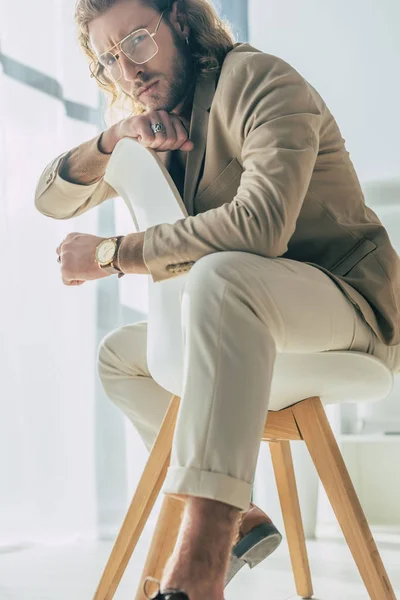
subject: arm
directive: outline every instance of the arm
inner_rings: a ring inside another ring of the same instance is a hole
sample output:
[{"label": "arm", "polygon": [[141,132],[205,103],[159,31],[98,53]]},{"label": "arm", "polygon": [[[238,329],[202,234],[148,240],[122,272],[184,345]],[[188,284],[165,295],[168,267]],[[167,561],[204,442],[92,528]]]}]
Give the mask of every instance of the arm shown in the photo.
[{"label": "arm", "polygon": [[[146,230],[144,240],[144,260],[155,282],[177,275],[167,267],[177,263],[190,264],[213,252],[234,250],[245,251],[268,257],[278,257],[285,253],[309,185],[318,152],[321,115],[311,96],[306,82],[290,65],[278,59],[271,67],[271,58],[260,52],[243,58],[225,77],[221,99],[226,135],[231,137],[241,154],[244,170],[236,196],[231,202],[199,214],[182,219],[173,224],[159,224]],[[128,257],[123,250],[129,251],[129,234],[121,245],[120,256],[125,256],[125,270],[129,273]]]},{"label": "arm", "polygon": [[[159,142],[150,128],[151,120],[155,115],[158,119],[158,113],[151,112],[144,115],[137,115],[124,119],[112,126],[94,139],[88,141],[56,158],[51,164],[47,166],[38,183],[35,194],[35,205],[42,214],[57,219],[68,219],[79,215],[108,199],[118,196],[117,192],[104,181],[104,175],[113,150],[120,139],[127,137],[138,139],[145,145],[157,149]],[[163,111],[163,118],[169,120],[178,136],[182,149],[189,151],[193,148],[193,142],[188,139],[188,133],[184,126],[186,124],[183,119]],[[176,147],[177,140],[175,136],[167,141]]]},{"label": "arm", "polygon": [[59,172],[60,177],[68,182],[80,185],[89,185],[97,182],[104,176],[112,151],[104,150],[104,142],[106,139],[105,132],[103,132],[93,140],[84,143],[73,149],[65,155],[60,165]]},{"label": "arm", "polygon": [[57,219],[69,219],[79,215],[109,199],[118,195],[113,188],[104,181],[104,175],[111,153],[105,155],[107,148],[97,146],[102,134],[59,156],[47,166],[40,178],[35,191],[35,206],[42,214]]}]

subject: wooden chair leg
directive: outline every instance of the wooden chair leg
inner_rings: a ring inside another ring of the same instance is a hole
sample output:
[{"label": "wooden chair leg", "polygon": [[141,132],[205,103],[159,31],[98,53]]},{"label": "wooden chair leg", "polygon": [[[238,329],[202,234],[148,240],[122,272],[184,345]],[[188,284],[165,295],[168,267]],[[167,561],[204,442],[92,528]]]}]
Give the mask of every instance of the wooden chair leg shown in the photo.
[{"label": "wooden chair leg", "polygon": [[291,407],[301,434],[307,446],[318,473],[357,566],[371,600],[396,600],[395,595],[356,493],[325,412],[322,404],[319,398],[311,398]]},{"label": "wooden chair leg", "polygon": [[[140,581],[135,600],[145,600],[146,596],[144,593],[143,585],[147,575],[160,580],[165,566],[175,547],[185,507],[185,501],[179,500],[170,495],[165,495],[162,505],[145,564]],[[150,582],[147,585],[147,592],[153,593]]]},{"label": "wooden chair leg", "polygon": [[297,594],[304,598],[310,598],[314,595],[310,569],[301,514],[290,445],[289,441],[272,442],[272,440],[269,445],[284,523],[289,549],[293,573],[296,586]]},{"label": "wooden chair leg", "polygon": [[173,396],[139,483],[109,558],[94,596],[92,600],[112,600],[129,561],[153,507],[165,479],[170,460],[173,437],[180,400],[178,396]]}]

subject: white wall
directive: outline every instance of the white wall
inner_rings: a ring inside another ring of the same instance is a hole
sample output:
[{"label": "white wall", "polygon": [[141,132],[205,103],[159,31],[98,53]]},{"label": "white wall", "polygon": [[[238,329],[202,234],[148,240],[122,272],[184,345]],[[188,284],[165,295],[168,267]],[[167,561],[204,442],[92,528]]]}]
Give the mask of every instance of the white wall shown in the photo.
[{"label": "white wall", "polygon": [[[366,202],[378,215],[387,229],[393,245],[400,254],[400,121],[399,112],[400,88],[399,66],[400,52],[400,37],[397,30],[400,23],[400,3],[396,0],[353,1],[338,0],[334,3],[322,3],[315,0],[282,0],[278,3],[270,0],[249,0],[249,40],[252,45],[268,53],[279,56],[294,66],[319,92],[336,118],[365,193]],[[361,416],[370,420],[375,412],[376,431],[400,430],[400,381],[396,381],[395,389],[385,404],[368,405]],[[366,429],[373,432],[375,426],[369,422]]]},{"label": "white wall", "polygon": [[[281,57],[297,69],[321,95],[336,119],[365,193],[367,203],[381,218],[396,249],[400,254],[400,119],[399,115],[400,81],[399,75],[400,39],[398,32],[400,21],[400,3],[396,0],[361,0],[326,2],[315,0],[279,0],[249,0],[249,42],[262,51]],[[374,488],[375,473],[383,463],[393,457],[393,464],[388,464],[389,471],[398,474],[397,454],[398,444],[346,444],[345,458],[369,521],[374,524],[400,524],[400,510],[385,505],[385,498],[399,490],[400,477],[393,478],[381,478],[379,495],[371,493]],[[398,377],[392,394],[382,403],[359,405],[359,417],[365,419],[365,431],[400,430],[400,382]],[[312,476],[313,468],[302,451],[292,444],[299,487],[301,506],[307,534],[312,535],[315,523],[312,505],[315,509],[315,483]],[[255,500],[269,512],[276,523],[280,524],[279,509],[268,448],[262,448],[255,488]],[[319,524],[331,521],[333,513],[326,508],[325,495],[320,489]]]},{"label": "white wall", "polygon": [[319,91],[337,120],[361,181],[391,177],[399,174],[400,162],[400,120],[399,115],[400,81],[399,75],[400,37],[398,33],[400,22],[400,3],[396,0],[360,0],[328,2],[317,0],[249,0],[249,40],[251,44],[267,53],[279,56],[291,64]]}]

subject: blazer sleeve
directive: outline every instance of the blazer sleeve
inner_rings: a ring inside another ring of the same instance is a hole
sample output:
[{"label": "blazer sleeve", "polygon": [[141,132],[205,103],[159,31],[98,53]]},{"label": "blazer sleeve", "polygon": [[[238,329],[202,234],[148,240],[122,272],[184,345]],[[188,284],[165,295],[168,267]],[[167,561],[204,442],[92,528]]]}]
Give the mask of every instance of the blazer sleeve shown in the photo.
[{"label": "blazer sleeve", "polygon": [[[44,215],[55,219],[70,219],[80,215],[110,198],[118,196],[117,192],[101,178],[97,181],[89,185],[82,185],[69,182],[60,177],[59,172],[63,160],[70,152],[65,152],[49,163],[40,177],[36,187],[34,199],[36,208]],[[84,143],[85,149],[91,150],[92,162],[82,165],[82,169],[89,173],[93,167],[98,165],[106,167],[109,156],[101,154],[97,149],[97,143],[99,136]]]},{"label": "blazer sleeve", "polygon": [[[161,224],[146,229],[144,241],[144,261],[154,281],[161,281],[187,270],[201,257],[219,251],[245,251],[267,257],[282,256],[286,251],[308,188],[318,153],[321,114],[312,97],[307,83],[296,70],[283,60],[276,58],[271,67],[271,57],[262,53],[254,53],[245,57],[231,69],[224,80],[220,99],[226,135],[231,137],[238,149],[244,169],[236,195],[231,202],[172,224]],[[121,246],[125,268],[129,268],[129,235]]]}]

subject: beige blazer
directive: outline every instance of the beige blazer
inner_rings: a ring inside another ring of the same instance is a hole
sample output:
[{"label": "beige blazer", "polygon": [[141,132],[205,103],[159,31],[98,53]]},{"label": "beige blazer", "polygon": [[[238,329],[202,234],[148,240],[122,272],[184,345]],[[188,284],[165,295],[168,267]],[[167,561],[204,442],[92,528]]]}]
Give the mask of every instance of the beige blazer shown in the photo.
[{"label": "beige blazer", "polygon": [[[284,257],[308,263],[326,272],[360,311],[366,321],[386,345],[400,344],[400,260],[380,220],[365,203],[359,181],[337,124],[320,95],[295,69],[282,59],[262,52],[246,43],[237,43],[226,57],[220,73],[199,77],[196,86],[190,129],[194,150],[187,155],[183,200],[189,215],[173,224],[160,224],[145,231],[144,259],[154,281],[161,281],[186,271],[203,256],[218,251],[246,251],[270,258]],[[37,185],[35,202],[39,212],[57,219],[72,218],[118,194],[102,179],[88,187],[61,180],[57,170],[65,153],[47,166]],[[125,257],[129,256],[129,235],[121,248]],[[129,272],[129,261],[125,260],[123,269]]]}]

